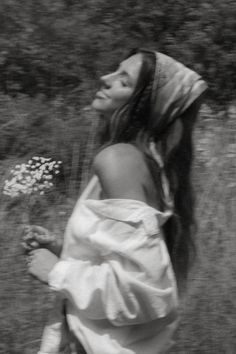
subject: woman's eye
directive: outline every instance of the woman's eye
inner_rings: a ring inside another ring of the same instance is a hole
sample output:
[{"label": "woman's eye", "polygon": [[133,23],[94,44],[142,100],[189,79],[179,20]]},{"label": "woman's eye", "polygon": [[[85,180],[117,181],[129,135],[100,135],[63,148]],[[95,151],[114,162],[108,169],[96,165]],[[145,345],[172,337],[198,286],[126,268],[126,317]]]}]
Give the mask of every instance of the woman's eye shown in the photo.
[{"label": "woman's eye", "polygon": [[127,87],[128,85],[129,84],[125,81],[121,81],[121,83],[123,87]]}]

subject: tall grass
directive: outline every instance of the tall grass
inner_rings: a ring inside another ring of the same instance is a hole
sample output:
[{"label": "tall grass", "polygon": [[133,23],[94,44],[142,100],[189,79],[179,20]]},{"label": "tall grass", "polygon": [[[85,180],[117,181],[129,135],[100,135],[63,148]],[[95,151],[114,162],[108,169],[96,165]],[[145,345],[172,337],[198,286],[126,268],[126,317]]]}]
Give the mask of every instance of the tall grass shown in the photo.
[{"label": "tall grass", "polygon": [[193,173],[197,199],[197,210],[198,230],[196,241],[198,256],[190,275],[188,291],[185,297],[182,301],[180,326],[176,336],[177,344],[170,353],[210,353],[218,354],[222,353],[231,354],[235,353],[236,343],[235,335],[236,325],[236,302],[235,298],[236,288],[235,276],[236,272],[235,258],[236,254],[235,232],[236,228],[235,215],[236,205],[235,184],[236,132],[236,112],[227,117],[221,113],[214,113],[205,107],[202,113],[202,117],[196,130],[195,139],[196,153],[195,164]]}]

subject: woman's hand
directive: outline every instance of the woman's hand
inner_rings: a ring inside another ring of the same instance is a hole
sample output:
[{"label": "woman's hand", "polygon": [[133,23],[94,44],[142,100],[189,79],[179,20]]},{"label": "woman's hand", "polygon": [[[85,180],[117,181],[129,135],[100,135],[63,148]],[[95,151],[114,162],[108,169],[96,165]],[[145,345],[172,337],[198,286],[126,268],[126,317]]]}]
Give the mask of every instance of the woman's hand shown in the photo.
[{"label": "woman's hand", "polygon": [[53,234],[50,231],[43,227],[34,225],[29,225],[24,228],[24,233],[22,245],[25,250],[29,252],[36,249],[41,248],[45,248],[47,249],[58,256],[60,255],[62,247],[62,241],[60,240]]},{"label": "woman's hand", "polygon": [[38,278],[41,282],[48,283],[48,276],[51,271],[55,265],[58,261],[58,257],[56,256],[51,252],[46,249],[38,249],[30,252],[28,256],[28,267],[29,273]]}]

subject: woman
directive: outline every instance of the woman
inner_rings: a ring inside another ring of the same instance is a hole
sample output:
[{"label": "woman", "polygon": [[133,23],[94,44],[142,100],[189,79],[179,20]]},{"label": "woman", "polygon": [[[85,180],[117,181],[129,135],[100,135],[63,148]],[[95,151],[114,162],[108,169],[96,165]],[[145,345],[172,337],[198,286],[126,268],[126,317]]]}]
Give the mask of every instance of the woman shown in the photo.
[{"label": "woman", "polygon": [[[94,176],[79,200],[68,223],[60,260],[52,252],[59,254],[57,245],[49,240],[46,246],[50,251],[41,248],[33,250],[30,254],[29,272],[47,283],[65,300],[67,322],[71,332],[82,344],[88,354],[151,354],[164,353],[170,348],[177,323],[177,311],[178,307],[176,277],[181,290],[187,275],[194,222],[193,213],[193,201],[190,178],[192,154],[191,135],[200,105],[200,99],[207,86],[199,75],[173,59],[161,53],[147,50],[138,50],[132,52],[120,65],[116,71],[101,78],[101,87],[92,103],[92,107],[107,120],[108,140],[94,160]],[[34,248],[42,246],[45,241],[45,235],[41,238],[37,233],[33,236],[28,234],[26,238],[28,242],[34,241]],[[46,349],[41,349],[41,353],[47,353]],[[45,231],[36,227],[35,231]]]}]

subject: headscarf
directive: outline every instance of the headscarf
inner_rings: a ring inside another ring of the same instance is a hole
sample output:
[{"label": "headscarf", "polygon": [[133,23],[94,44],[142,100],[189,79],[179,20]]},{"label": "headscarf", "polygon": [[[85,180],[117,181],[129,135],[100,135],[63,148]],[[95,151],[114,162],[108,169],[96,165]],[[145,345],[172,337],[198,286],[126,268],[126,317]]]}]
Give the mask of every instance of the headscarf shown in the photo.
[{"label": "headscarf", "polygon": [[[182,134],[181,124],[178,124],[178,119],[196,99],[200,97],[207,88],[206,82],[202,79],[200,75],[193,71],[174,59],[166,55],[159,52],[155,52],[156,62],[152,88],[151,103],[151,111],[150,122],[151,128],[155,135],[155,131],[157,128],[159,134],[163,133],[167,128],[173,125],[172,133],[169,140],[170,141],[176,138],[174,137]],[[170,192],[169,182],[166,176],[164,168],[164,164],[161,153],[157,150],[157,146],[151,139],[149,146],[149,150],[152,156],[161,169],[161,176],[164,198],[164,202],[167,207],[172,210],[174,209],[173,199]]]},{"label": "headscarf", "polygon": [[164,128],[168,126],[186,110],[207,88],[206,82],[202,79],[200,75],[174,59],[166,55],[159,52],[155,52],[156,62],[154,78],[153,83],[151,101],[151,124],[154,131],[156,126],[157,125]]}]

